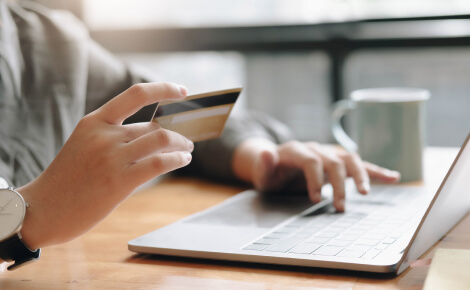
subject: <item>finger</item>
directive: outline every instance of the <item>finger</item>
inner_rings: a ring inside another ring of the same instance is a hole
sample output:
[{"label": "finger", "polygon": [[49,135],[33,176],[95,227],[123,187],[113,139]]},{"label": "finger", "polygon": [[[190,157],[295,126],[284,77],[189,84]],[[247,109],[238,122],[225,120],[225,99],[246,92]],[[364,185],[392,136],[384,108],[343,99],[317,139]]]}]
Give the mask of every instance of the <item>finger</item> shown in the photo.
[{"label": "finger", "polygon": [[124,142],[130,142],[135,139],[139,137],[154,131],[161,128],[160,124],[156,122],[144,122],[140,123],[136,123],[124,125],[122,127],[124,131],[125,137]]},{"label": "finger", "polygon": [[185,166],[189,164],[192,158],[191,154],[189,152],[175,151],[176,152],[167,153],[155,154],[147,158],[133,164],[128,167],[126,176],[131,183],[136,187],[156,177],[174,170]]},{"label": "finger", "polygon": [[194,143],[187,139],[187,138],[176,132],[164,129],[159,129],[148,133],[138,138],[131,142],[126,146],[125,153],[129,162],[134,162],[142,159],[152,154],[177,151],[183,151],[192,152],[194,148]]},{"label": "finger", "polygon": [[347,176],[346,172],[346,168],[344,163],[339,157],[335,156],[330,156],[325,154],[319,153],[322,158],[324,166],[324,169],[332,186],[333,190],[334,198],[333,204],[337,211],[342,212],[345,210],[345,180]]},{"label": "finger", "polygon": [[307,187],[310,199],[314,202],[317,203],[321,201],[321,189],[324,181],[323,166],[321,158],[311,150],[309,150],[305,144],[298,142],[291,142],[284,146],[280,147],[281,162],[285,162],[286,166],[302,169],[304,175],[307,182]]},{"label": "finger", "polygon": [[367,194],[370,190],[370,182],[368,174],[363,162],[357,154],[351,153],[346,153],[340,156],[344,161],[348,175],[352,177],[355,183],[359,193],[363,194]]},{"label": "finger", "polygon": [[144,83],[142,84],[138,84],[131,87],[101,107],[97,112],[103,120],[111,124],[122,124],[123,121],[135,113],[143,107],[163,100],[177,99],[181,99],[185,97],[188,91],[182,86],[170,83]]},{"label": "finger", "polygon": [[399,181],[401,177],[400,173],[396,171],[389,170],[368,162],[364,162],[364,165],[369,176],[372,179],[378,180],[382,182],[390,183],[394,183]]}]

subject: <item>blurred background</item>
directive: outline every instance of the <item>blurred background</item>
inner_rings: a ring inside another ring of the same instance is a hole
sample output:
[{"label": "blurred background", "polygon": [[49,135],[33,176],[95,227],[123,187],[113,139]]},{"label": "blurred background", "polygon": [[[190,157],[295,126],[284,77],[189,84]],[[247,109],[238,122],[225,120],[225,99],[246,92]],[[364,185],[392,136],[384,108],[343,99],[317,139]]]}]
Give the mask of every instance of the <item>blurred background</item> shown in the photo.
[{"label": "blurred background", "polygon": [[427,88],[432,96],[427,105],[427,144],[434,146],[460,146],[470,130],[470,0],[239,0],[235,1],[213,0],[36,0],[52,8],[67,9],[83,20],[90,30],[92,37],[123,60],[152,74],[159,80],[183,83],[194,93],[240,86],[244,87],[242,99],[237,108],[250,107],[268,112],[291,126],[299,139],[333,143],[329,128],[329,116],[332,103],[348,96],[351,91],[359,88],[403,86]]}]

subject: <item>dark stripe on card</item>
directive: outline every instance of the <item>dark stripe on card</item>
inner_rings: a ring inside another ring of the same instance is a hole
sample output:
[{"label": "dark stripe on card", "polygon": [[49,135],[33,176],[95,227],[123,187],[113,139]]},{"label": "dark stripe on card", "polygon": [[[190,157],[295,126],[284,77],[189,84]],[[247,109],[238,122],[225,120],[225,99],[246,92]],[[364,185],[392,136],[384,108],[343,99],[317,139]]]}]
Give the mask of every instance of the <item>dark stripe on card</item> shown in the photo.
[{"label": "dark stripe on card", "polygon": [[166,116],[200,109],[217,106],[231,104],[235,103],[239,95],[239,92],[232,92],[234,93],[221,94],[223,95],[210,96],[196,99],[163,105],[159,106],[156,113],[154,118]]},{"label": "dark stripe on card", "polygon": [[125,120],[123,124],[128,124],[142,122],[148,122],[151,117],[154,113],[158,103],[156,103],[146,106],[141,109],[136,113]]}]

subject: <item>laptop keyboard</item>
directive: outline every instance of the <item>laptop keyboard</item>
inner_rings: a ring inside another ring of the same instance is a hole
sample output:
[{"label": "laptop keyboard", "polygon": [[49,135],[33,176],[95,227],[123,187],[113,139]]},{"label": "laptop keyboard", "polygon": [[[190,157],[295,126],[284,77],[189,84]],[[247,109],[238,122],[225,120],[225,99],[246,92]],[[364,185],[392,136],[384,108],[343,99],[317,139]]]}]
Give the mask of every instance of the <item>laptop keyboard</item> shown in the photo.
[{"label": "laptop keyboard", "polygon": [[[417,227],[426,208],[426,202],[417,194],[407,191],[390,194],[384,190],[369,197],[361,197],[347,201],[347,211],[343,213],[328,212],[324,213],[299,216],[289,222],[281,225],[243,248],[244,250],[309,255],[348,257],[366,259],[372,259],[398,240],[405,233]],[[396,206],[401,203],[404,206]]]}]

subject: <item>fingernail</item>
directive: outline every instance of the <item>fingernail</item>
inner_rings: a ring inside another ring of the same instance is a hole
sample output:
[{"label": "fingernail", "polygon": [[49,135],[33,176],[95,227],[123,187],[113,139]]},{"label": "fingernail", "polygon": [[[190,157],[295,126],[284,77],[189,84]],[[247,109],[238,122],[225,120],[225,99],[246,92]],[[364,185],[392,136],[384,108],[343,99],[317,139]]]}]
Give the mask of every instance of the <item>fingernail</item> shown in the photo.
[{"label": "fingernail", "polygon": [[343,200],[338,200],[336,203],[336,210],[339,212],[344,212],[345,210],[345,201]]},{"label": "fingernail", "polygon": [[186,157],[188,162],[190,162],[192,159],[192,154],[188,152],[185,152]]},{"label": "fingernail", "polygon": [[363,190],[363,193],[368,193],[370,190],[370,186],[369,182],[365,181],[361,183],[361,186]]},{"label": "fingernail", "polygon": [[400,173],[396,171],[388,170],[386,170],[386,175],[393,177],[399,176]]},{"label": "fingernail", "polygon": [[179,85],[179,90],[181,95],[184,97],[187,95],[187,90],[185,86]]},{"label": "fingernail", "polygon": [[321,191],[317,192],[316,192],[312,201],[315,203],[317,203],[321,202],[322,198],[321,195]]},{"label": "fingernail", "polygon": [[190,150],[191,153],[194,149],[194,143],[190,140],[188,138],[188,143]]}]

